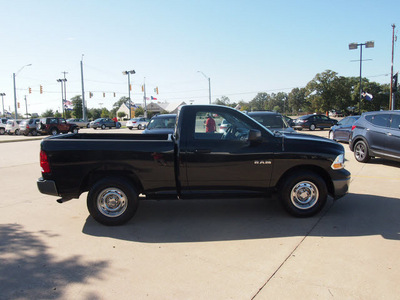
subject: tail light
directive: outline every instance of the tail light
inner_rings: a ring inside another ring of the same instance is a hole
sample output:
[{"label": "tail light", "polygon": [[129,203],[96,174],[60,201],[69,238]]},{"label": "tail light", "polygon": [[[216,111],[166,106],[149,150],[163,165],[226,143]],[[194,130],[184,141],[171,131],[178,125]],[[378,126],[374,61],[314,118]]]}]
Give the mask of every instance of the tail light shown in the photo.
[{"label": "tail light", "polygon": [[41,172],[44,173],[49,173],[51,172],[50,165],[49,163],[47,153],[42,150],[41,149],[40,156],[40,160]]},{"label": "tail light", "polygon": [[353,131],[356,127],[356,125],[353,125],[351,129]]}]

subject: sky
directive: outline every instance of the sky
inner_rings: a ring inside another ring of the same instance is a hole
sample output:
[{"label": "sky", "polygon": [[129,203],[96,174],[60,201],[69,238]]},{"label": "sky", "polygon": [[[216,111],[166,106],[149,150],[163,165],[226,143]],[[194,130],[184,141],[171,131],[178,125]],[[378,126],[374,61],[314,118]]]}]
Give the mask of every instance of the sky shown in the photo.
[{"label": "sky", "polygon": [[[63,79],[65,71],[67,99],[82,94],[81,75],[81,60],[83,64],[85,98],[88,108],[110,108],[123,96],[128,97],[128,77],[121,72],[131,70],[137,72],[130,76],[132,87],[131,98],[134,103],[143,103],[142,84],[146,85],[146,96],[157,98],[156,102],[207,104],[209,100],[208,78],[210,78],[212,101],[225,95],[231,102],[250,101],[260,92],[274,93],[283,92],[289,93],[293,88],[303,87],[318,74],[331,69],[340,76],[360,76],[360,50],[349,50],[348,45],[353,42],[375,41],[375,48],[363,49],[362,76],[379,83],[390,83],[392,44],[392,24],[396,24],[396,34],[400,25],[400,1],[351,1],[320,1],[216,0],[141,0],[71,0],[67,1],[49,0],[26,1],[16,0],[0,0],[0,93],[5,93],[4,106],[6,110],[14,111],[13,73],[16,73],[16,96],[20,106],[18,113],[26,113],[25,95],[29,113],[41,113],[48,109],[60,111],[62,102],[61,85],[56,79]],[[395,44],[394,72],[400,71],[400,53],[397,40]],[[160,94],[153,92],[157,86]],[[89,92],[93,92],[93,97],[89,99]],[[38,92],[41,84],[43,93]]]}]

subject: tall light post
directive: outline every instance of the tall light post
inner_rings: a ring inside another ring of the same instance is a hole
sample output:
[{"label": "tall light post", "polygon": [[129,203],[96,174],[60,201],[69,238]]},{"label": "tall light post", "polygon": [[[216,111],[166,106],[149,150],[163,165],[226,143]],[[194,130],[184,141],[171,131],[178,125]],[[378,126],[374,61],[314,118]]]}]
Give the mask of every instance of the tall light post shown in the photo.
[{"label": "tall light post", "polygon": [[2,98],[2,107],[3,117],[5,117],[4,100],[4,98],[3,97],[7,95],[4,93],[0,93],[0,95]]},{"label": "tall light post", "polygon": [[62,115],[63,119],[65,117],[64,112],[64,104],[65,106],[64,99],[64,92],[65,82],[68,80],[65,78],[63,79],[56,79],[58,80],[56,81],[61,83],[61,87],[62,103]]},{"label": "tall light post", "polygon": [[128,96],[129,104],[129,119],[131,119],[132,118],[131,113],[131,89],[130,78],[130,74],[134,74],[136,73],[135,70],[132,70],[128,71],[122,71],[123,75],[128,75],[128,92],[129,98]]},{"label": "tall light post", "polygon": [[361,43],[350,43],[349,46],[349,50],[354,50],[358,48],[359,45],[360,47],[360,80],[359,101],[359,114],[361,114],[361,108],[362,90],[362,46],[365,46],[365,48],[374,48],[374,41],[367,41],[369,42]]},{"label": "tall light post", "polygon": [[23,68],[27,66],[31,66],[33,64],[28,64],[26,65],[25,65],[19,69],[16,73],[13,73],[13,80],[14,94],[14,98],[15,114],[15,119],[19,118],[18,117],[17,110],[17,105],[16,88],[15,77],[17,76],[19,72],[21,72]]},{"label": "tall light post", "polygon": [[208,81],[209,87],[209,104],[211,104],[211,88],[210,77],[206,76],[202,71],[197,71],[197,72],[202,74]]}]

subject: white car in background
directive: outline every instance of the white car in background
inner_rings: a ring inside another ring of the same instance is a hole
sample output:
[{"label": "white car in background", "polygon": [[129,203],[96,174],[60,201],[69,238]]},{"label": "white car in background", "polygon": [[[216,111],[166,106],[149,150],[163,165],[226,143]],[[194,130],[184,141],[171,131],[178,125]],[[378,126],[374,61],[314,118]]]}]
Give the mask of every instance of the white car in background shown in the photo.
[{"label": "white car in background", "polygon": [[19,126],[19,122],[20,124],[21,120],[9,119],[7,122],[5,130],[9,135],[16,134],[14,135],[19,135],[20,131]]},{"label": "white car in background", "polygon": [[146,118],[142,117],[136,117],[138,118],[133,118],[127,121],[126,126],[127,128],[131,130],[134,128],[141,130],[146,128],[150,120]]}]

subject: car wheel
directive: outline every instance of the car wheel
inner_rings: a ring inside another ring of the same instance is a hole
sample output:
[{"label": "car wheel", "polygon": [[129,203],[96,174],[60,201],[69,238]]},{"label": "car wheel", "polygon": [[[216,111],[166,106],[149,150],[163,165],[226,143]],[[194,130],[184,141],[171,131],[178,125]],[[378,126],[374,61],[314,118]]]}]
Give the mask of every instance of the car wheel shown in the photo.
[{"label": "car wheel", "polygon": [[108,177],[101,180],[94,184],[90,190],[87,199],[87,206],[91,216],[99,223],[112,226],[124,224],[132,218],[137,210],[138,202],[138,192],[133,188],[131,183],[122,178],[116,177]]},{"label": "car wheel", "polygon": [[79,128],[77,127],[74,128],[70,131],[73,133],[78,133],[79,132]]},{"label": "car wheel", "polygon": [[0,128],[0,135],[4,135],[5,133],[5,129],[4,128]]},{"label": "car wheel", "polygon": [[109,127],[109,129],[112,129],[112,127]]},{"label": "car wheel", "polygon": [[132,127],[128,127],[129,130],[132,130],[134,128]]},{"label": "car wheel", "polygon": [[315,124],[311,124],[309,127],[310,130],[313,131],[316,129],[316,125]]},{"label": "car wheel", "polygon": [[137,128],[138,130],[142,130],[142,125],[139,124]]},{"label": "car wheel", "polygon": [[31,135],[33,136],[37,136],[37,134],[38,134],[36,130],[35,129],[31,131]]},{"label": "car wheel", "polygon": [[104,125],[105,124],[101,125],[101,129],[103,130],[107,127]]},{"label": "car wheel", "polygon": [[20,133],[19,129],[16,129],[14,133],[15,135],[19,135]]},{"label": "car wheel", "polygon": [[57,128],[52,128],[50,131],[51,135],[53,135],[53,136],[58,134],[58,132]]},{"label": "car wheel", "polygon": [[88,123],[86,126],[86,128],[90,128],[90,124]]},{"label": "car wheel", "polygon": [[313,172],[308,171],[296,172],[292,174],[287,178],[286,177],[282,186],[281,185],[280,199],[286,210],[291,214],[297,217],[308,217],[316,214],[323,208],[327,200],[327,187],[325,181],[320,176]]},{"label": "car wheel", "polygon": [[331,140],[335,140],[334,137],[334,132],[332,131],[329,132],[329,137]]},{"label": "car wheel", "polygon": [[358,162],[367,163],[370,159],[371,158],[369,154],[368,153],[368,147],[366,143],[364,141],[360,140],[355,144],[354,151],[354,155],[356,159]]}]

